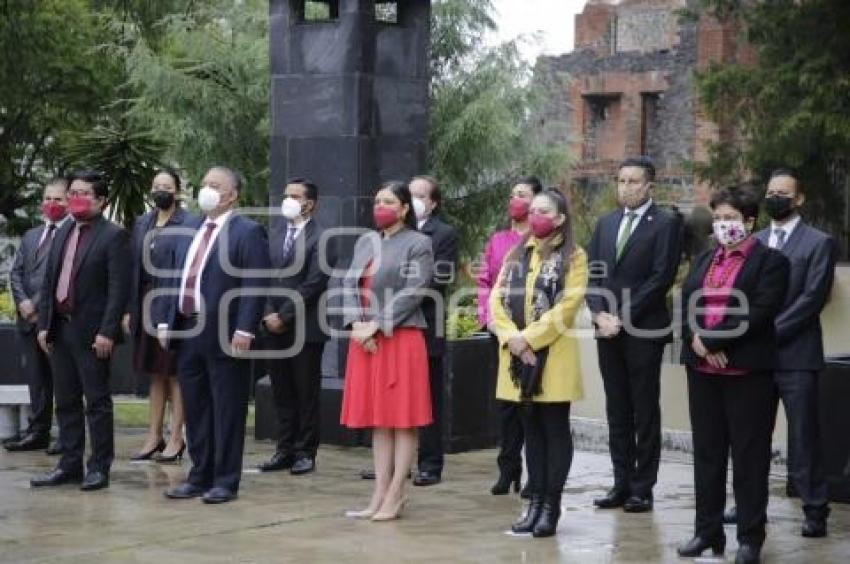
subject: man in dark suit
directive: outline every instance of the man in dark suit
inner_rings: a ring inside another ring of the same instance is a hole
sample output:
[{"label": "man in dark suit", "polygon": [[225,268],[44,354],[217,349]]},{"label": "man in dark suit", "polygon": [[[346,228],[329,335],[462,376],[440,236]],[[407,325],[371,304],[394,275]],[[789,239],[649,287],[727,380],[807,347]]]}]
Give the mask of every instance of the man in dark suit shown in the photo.
[{"label": "man in dark suit", "polygon": [[151,307],[161,345],[166,349],[173,340],[178,356],[178,377],[183,395],[189,450],[193,464],[186,482],[166,491],[165,495],[172,499],[188,499],[202,496],[205,503],[224,503],[236,498],[241,477],[246,418],[251,381],[250,362],[244,357],[250,350],[264,308],[269,264],[268,241],[262,226],[234,212],[241,185],[239,175],[227,167],[215,166],[206,173],[198,198],[199,207],[207,217],[192,240],[183,239],[175,245],[175,276],[168,285],[172,290],[167,298],[157,300]]},{"label": "man in dark suit", "polygon": [[321,375],[322,352],[328,336],[322,329],[320,299],[327,287],[329,275],[324,268],[333,264],[333,257],[319,257],[319,242],[324,229],[312,218],[317,205],[318,187],[305,178],[294,178],[286,185],[281,209],[285,219],[270,237],[271,265],[280,274],[272,280],[272,287],[290,290],[300,297],[270,295],[262,323],[265,331],[265,349],[278,352],[293,350],[284,358],[274,358],[267,361],[277,414],[279,435],[276,451],[270,460],[258,466],[261,471],[289,470],[295,476],[315,471],[319,442]]},{"label": "man in dark suit", "polygon": [[[46,183],[41,207],[44,223],[27,231],[23,236],[10,273],[10,286],[18,314],[17,322],[22,348],[21,358],[28,381],[30,396],[31,415],[28,427],[20,438],[4,443],[4,447],[10,451],[29,451],[48,448],[53,416],[53,377],[48,357],[37,343],[38,310],[42,299],[41,293],[50,250],[57,230],[69,221],[67,213],[67,179],[55,178]],[[59,452],[58,445],[49,449],[51,454]]]},{"label": "man in dark suit", "polygon": [[62,455],[56,469],[31,481],[32,487],[53,486],[81,479],[87,421],[91,443],[91,455],[86,463],[86,474],[81,487],[85,492],[108,487],[110,469],[114,456],[113,408],[110,387],[110,359],[115,342],[121,338],[121,317],[125,309],[129,291],[130,255],[127,231],[103,218],[102,212],[107,203],[108,185],[104,177],[96,172],[82,171],[69,178],[68,209],[73,218],[57,231],[49,257],[38,315],[38,341],[43,350],[49,354],[53,372]]},{"label": "man in dark suit", "polygon": [[420,232],[431,237],[435,263],[434,276],[430,288],[443,296],[442,304],[438,304],[432,296],[426,296],[422,302],[422,310],[428,325],[425,333],[429,360],[429,371],[433,418],[433,423],[419,431],[418,471],[412,483],[417,486],[437,485],[441,480],[444,458],[442,438],[443,430],[443,414],[444,378],[443,357],[445,353],[445,294],[448,287],[454,280],[458,255],[458,235],[455,229],[440,219],[441,195],[440,187],[435,179],[429,176],[415,176],[409,184]]},{"label": "man in dark suit", "polygon": [[798,213],[805,200],[801,183],[792,170],[780,169],[773,173],[768,184],[765,202],[766,211],[772,219],[771,226],[756,235],[761,242],[782,252],[790,260],[791,268],[788,291],[782,310],[775,320],[778,345],[777,369],[774,374],[778,401],[781,397],[788,421],[788,489],[798,494],[802,500],[805,517],[801,532],[804,537],[822,537],[827,535],[828,493],[821,457],[817,392],[819,372],[825,367],[820,315],[829,297],[833,283],[836,257],[836,244],[831,236],[806,224]]},{"label": "man in dark suit", "polygon": [[681,222],[679,217],[656,206],[650,197],[656,169],[647,157],[626,159],[620,166],[618,174],[618,196],[622,207],[600,218],[595,229],[588,249],[590,269],[587,302],[596,327],[599,364],[605,388],[610,450],[614,471],[614,485],[606,496],[593,501],[598,508],[622,507],[626,512],[643,512],[653,510],[652,490],[656,482],[661,448],[660,395],[660,368],[665,343],[671,339],[671,317],[667,306],[666,295],[675,278],[681,255]]}]

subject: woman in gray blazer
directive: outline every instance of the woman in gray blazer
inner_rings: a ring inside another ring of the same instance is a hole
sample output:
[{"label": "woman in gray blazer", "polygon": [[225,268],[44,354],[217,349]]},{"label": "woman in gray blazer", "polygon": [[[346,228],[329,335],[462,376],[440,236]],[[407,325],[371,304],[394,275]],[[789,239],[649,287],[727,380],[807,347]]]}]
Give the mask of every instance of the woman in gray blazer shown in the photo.
[{"label": "woman in gray blazer", "polygon": [[385,521],[398,518],[405,502],[404,485],[416,451],[417,428],[430,424],[432,420],[428,374],[428,362],[424,332],[426,322],[420,307],[433,275],[433,254],[429,237],[418,233],[408,185],[402,182],[387,182],[380,186],[375,197],[373,211],[376,230],[360,237],[355,246],[352,262],[343,281],[343,324],[351,333],[345,376],[341,423],[351,428],[372,428],[375,486],[370,503],[365,510],[346,512],[349,517]]}]

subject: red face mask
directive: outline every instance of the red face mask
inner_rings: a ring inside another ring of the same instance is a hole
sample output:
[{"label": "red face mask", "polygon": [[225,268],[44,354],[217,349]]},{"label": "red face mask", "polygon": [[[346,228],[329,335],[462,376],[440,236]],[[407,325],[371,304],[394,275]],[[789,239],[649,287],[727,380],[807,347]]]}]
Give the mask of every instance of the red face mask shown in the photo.
[{"label": "red face mask", "polygon": [[92,203],[92,199],[84,196],[72,196],[68,198],[68,210],[75,220],[82,221],[89,219],[92,215],[91,209]]},{"label": "red face mask", "polygon": [[554,232],[556,228],[555,221],[549,217],[539,214],[532,214],[530,220],[530,227],[533,234],[536,238],[541,239],[546,238]]},{"label": "red face mask", "polygon": [[394,225],[398,220],[398,216],[395,210],[384,206],[377,206],[373,208],[373,218],[375,225],[379,230],[383,230]]},{"label": "red face mask", "polygon": [[523,221],[528,217],[530,204],[527,200],[516,197],[512,197],[509,203],[508,209],[511,219],[518,221]]},{"label": "red face mask", "polygon": [[41,208],[42,213],[50,222],[56,223],[63,219],[66,213],[66,206],[57,202],[49,201],[47,202],[43,202]]}]

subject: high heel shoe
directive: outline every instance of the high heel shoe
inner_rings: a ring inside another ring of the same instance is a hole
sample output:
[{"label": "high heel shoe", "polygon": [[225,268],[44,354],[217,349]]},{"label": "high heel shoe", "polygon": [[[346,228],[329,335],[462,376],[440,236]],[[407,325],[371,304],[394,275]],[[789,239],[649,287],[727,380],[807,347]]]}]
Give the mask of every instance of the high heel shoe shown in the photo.
[{"label": "high heel shoe", "polygon": [[177,463],[175,462],[181,461],[186,447],[185,442],[181,447],[178,452],[173,455],[167,456],[163,455],[160,451],[154,458],[157,463],[168,464]]},{"label": "high heel shoe", "polygon": [[156,446],[152,450],[145,452],[140,452],[130,457],[130,462],[139,462],[151,460],[157,454],[161,452],[166,448],[166,444],[164,440],[160,439]]},{"label": "high heel shoe", "polygon": [[498,480],[491,488],[491,495],[503,495],[508,494],[512,485],[514,493],[518,492],[520,488],[521,473],[512,474],[504,473],[500,473]]},{"label": "high heel shoe", "polygon": [[407,498],[402,498],[398,503],[392,512],[386,513],[382,513],[380,510],[371,517],[372,522],[379,522],[395,520],[400,518],[402,514],[404,508],[407,503]]}]

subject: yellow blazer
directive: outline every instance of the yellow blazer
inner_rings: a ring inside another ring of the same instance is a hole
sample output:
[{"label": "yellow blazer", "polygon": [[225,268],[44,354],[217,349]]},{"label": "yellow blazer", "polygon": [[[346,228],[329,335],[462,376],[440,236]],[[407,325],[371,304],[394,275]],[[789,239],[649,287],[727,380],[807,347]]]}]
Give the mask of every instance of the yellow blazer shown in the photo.
[{"label": "yellow blazer", "polygon": [[489,298],[489,304],[492,315],[491,329],[495,334],[500,344],[498,377],[496,395],[498,399],[519,402],[520,395],[510,376],[510,353],[507,344],[511,337],[520,333],[535,352],[549,346],[548,355],[542,378],[542,393],[532,399],[536,402],[570,402],[583,398],[583,388],[577,339],[569,331],[574,329],[575,317],[583,302],[587,281],[587,255],[581,248],[577,247],[571,259],[562,295],[558,302],[537,321],[531,322],[533,289],[542,264],[538,241],[532,236],[525,245],[534,249],[530,258],[529,273],[526,279],[525,312],[527,317],[525,329],[520,332],[502,303],[502,281],[505,274],[505,264],[500,272],[498,280]]}]

